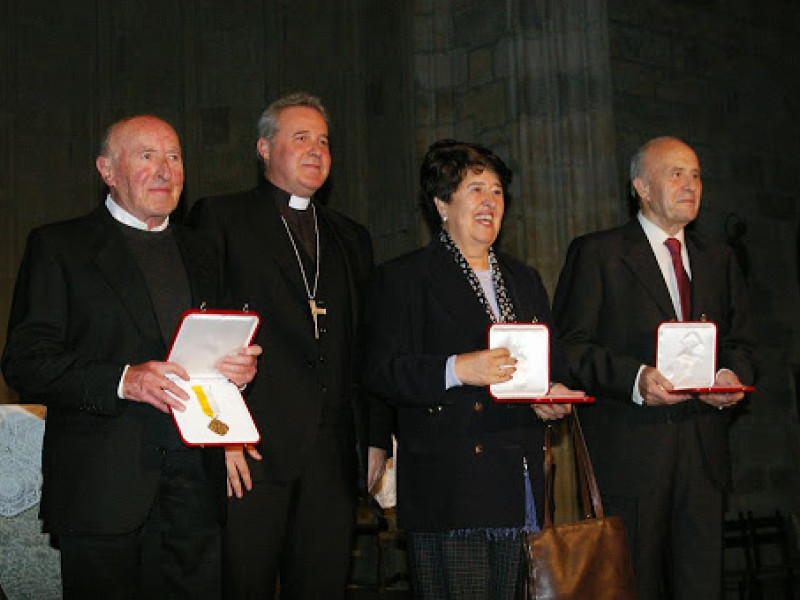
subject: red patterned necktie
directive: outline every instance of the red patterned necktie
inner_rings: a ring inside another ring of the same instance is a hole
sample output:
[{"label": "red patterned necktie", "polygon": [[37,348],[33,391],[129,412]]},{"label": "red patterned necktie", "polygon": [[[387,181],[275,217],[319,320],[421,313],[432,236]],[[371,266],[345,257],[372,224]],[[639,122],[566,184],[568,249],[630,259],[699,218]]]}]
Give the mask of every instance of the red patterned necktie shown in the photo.
[{"label": "red patterned necktie", "polygon": [[682,316],[684,321],[691,319],[691,285],[690,280],[684,267],[681,255],[681,242],[675,238],[667,238],[664,243],[670,252],[678,286]]}]

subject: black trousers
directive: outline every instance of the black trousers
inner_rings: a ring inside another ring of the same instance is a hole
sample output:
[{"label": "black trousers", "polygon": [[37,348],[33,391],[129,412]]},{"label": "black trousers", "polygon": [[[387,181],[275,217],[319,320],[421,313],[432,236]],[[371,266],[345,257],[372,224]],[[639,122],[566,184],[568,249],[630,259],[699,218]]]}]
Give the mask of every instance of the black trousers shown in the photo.
[{"label": "black trousers", "polygon": [[178,598],[209,599],[220,597],[221,561],[221,533],[215,500],[211,494],[199,450],[177,450],[165,454],[157,497],[145,523],[133,532],[116,535],[59,535],[64,600],[95,598],[123,599],[144,598]]},{"label": "black trousers", "polygon": [[722,581],[723,495],[708,476],[695,420],[690,419],[662,426],[670,429],[663,437],[656,466],[656,475],[641,495],[634,497],[603,494],[605,513],[623,516],[633,562],[639,600],[712,600],[720,598]]},{"label": "black trousers", "polygon": [[280,600],[333,600],[344,597],[350,561],[356,505],[356,457],[353,445],[342,438],[342,429],[334,427],[321,427],[316,441],[312,459],[297,479],[285,482],[254,481],[252,490],[245,493],[243,498],[230,498],[223,548],[223,590],[226,598],[268,600],[275,597],[276,585],[280,584]]}]

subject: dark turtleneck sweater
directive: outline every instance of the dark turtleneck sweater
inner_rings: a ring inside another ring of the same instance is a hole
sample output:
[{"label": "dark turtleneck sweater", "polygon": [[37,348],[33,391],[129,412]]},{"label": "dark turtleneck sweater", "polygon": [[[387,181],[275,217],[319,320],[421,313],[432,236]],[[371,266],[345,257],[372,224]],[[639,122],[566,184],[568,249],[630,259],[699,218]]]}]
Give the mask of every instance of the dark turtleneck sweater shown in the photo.
[{"label": "dark turtleneck sweater", "polygon": [[[186,269],[177,243],[170,227],[161,232],[145,231],[118,223],[120,231],[144,278],[164,342],[167,348],[175,333],[183,312],[191,307],[191,291]],[[168,450],[187,450],[180,440],[172,420],[156,410],[148,411],[148,417],[153,423],[153,441]]]},{"label": "dark turtleneck sweater", "polygon": [[152,301],[164,341],[168,345],[174,335],[182,313],[191,306],[191,290],[185,266],[177,243],[170,227],[162,231],[157,232],[141,230],[119,223],[119,227],[125,241],[144,277],[150,297]]}]

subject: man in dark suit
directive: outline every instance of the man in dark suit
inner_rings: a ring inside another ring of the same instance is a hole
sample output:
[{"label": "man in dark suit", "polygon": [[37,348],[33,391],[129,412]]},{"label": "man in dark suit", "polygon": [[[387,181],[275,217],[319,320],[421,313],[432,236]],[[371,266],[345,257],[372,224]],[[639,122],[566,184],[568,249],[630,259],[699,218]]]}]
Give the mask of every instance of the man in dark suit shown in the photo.
[{"label": "man in dark suit", "polygon": [[[224,464],[222,451],[183,447],[168,409],[182,411],[188,396],[169,377],[189,378],[180,365],[162,361],[183,311],[204,301],[214,305],[220,298],[218,261],[207,242],[168,222],[182,191],[183,167],[178,136],[169,124],[152,116],[136,116],[116,123],[109,128],[95,166],[110,190],[104,204],[83,217],[38,228],[31,233],[18,276],[2,363],[5,379],[25,401],[46,403],[48,409],[42,461],[43,481],[41,512],[45,530],[59,536],[64,598],[135,598],[154,593],[175,597],[219,597],[220,526],[224,516]],[[257,346],[221,361],[219,369],[239,386],[254,377]]]},{"label": "man in dark suit", "polygon": [[226,453],[230,502],[223,555],[225,592],[234,598],[272,598],[280,580],[280,598],[339,598],[344,594],[349,562],[357,485],[357,430],[361,420],[357,389],[361,345],[360,318],[362,295],[373,266],[371,241],[366,229],[319,203],[314,195],[327,179],[331,163],[326,112],[317,97],[294,93],[272,103],[260,117],[257,152],[264,163],[264,178],[256,189],[228,196],[200,200],[193,208],[189,220],[211,234],[223,254],[229,289],[235,300],[259,312],[264,319],[256,341],[265,347],[265,359],[246,400],[263,437],[258,447],[230,448]]},{"label": "man in dark suit", "polygon": [[723,499],[730,484],[727,431],[730,407],[743,400],[743,393],[671,393],[674,385],[655,368],[656,330],[661,322],[673,320],[708,320],[718,324],[716,387],[737,387],[752,380],[752,348],[747,311],[747,291],[731,250],[685,229],[697,216],[703,189],[698,158],[690,147],[673,137],[652,139],[635,154],[631,163],[631,179],[641,211],[625,226],[580,237],[571,244],[554,299],[554,313],[558,334],[568,344],[572,367],[581,387],[597,397],[596,405],[582,411],[583,424],[607,511],[624,517],[641,600],[667,597],[691,600],[718,598],[721,591]]}]

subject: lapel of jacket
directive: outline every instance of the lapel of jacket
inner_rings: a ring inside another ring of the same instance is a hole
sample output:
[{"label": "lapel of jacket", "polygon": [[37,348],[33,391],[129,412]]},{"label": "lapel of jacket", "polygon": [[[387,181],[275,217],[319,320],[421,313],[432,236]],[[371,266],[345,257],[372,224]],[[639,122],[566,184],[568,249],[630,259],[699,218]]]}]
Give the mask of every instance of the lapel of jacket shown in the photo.
[{"label": "lapel of jacket", "polygon": [[428,268],[428,285],[443,309],[442,311],[451,322],[453,333],[461,342],[458,346],[464,345],[473,346],[476,340],[471,335],[476,329],[466,324],[483,323],[487,329],[491,323],[490,319],[464,274],[449,251],[435,237],[427,247],[432,256]]},{"label": "lapel of jacket", "polygon": [[645,233],[636,219],[632,219],[623,229],[623,251],[622,262],[627,266],[645,289],[665,316],[665,320],[677,318],[668,289],[657,261]]},{"label": "lapel of jacket", "polygon": [[692,320],[699,320],[704,313],[709,319],[713,318],[712,309],[709,300],[715,282],[722,274],[715,268],[706,244],[692,233],[687,231],[685,235],[685,240],[689,257],[689,262],[692,274],[691,280],[692,300]]},{"label": "lapel of jacket", "polygon": [[[255,250],[253,258],[256,268],[266,272],[265,281],[270,281],[271,291],[279,302],[282,294],[294,305],[301,303],[305,309],[308,301],[305,285],[295,252],[274,200],[270,187],[264,181],[259,189],[259,199],[254,204],[254,213],[248,218],[243,234],[251,236],[251,247]],[[313,292],[314,272],[307,272],[306,277],[309,287]]]},{"label": "lapel of jacket", "polygon": [[[253,250],[253,263],[252,270],[255,277],[264,282],[273,301],[272,310],[277,312],[272,315],[264,314],[264,318],[275,318],[288,319],[296,323],[303,323],[307,326],[309,334],[308,339],[313,343],[313,327],[309,309],[307,293],[296,255],[274,202],[272,186],[265,181],[254,191],[255,200],[252,204],[252,212],[248,214],[246,222],[241,223],[243,235],[250,237],[248,246]],[[313,289],[314,272],[306,272],[309,288]]]},{"label": "lapel of jacket", "polygon": [[92,213],[93,223],[92,257],[98,269],[129,313],[134,322],[146,338],[158,338],[162,337],[145,280],[135,260],[127,248],[121,234],[118,230],[118,225],[103,204]]},{"label": "lapel of jacket", "polygon": [[359,323],[359,308],[358,304],[360,292],[356,287],[356,276],[355,271],[356,265],[353,264],[354,253],[360,251],[357,246],[357,242],[351,239],[346,230],[341,230],[335,226],[334,222],[330,219],[330,211],[326,207],[319,205],[316,210],[321,227],[323,222],[330,233],[334,243],[339,247],[345,268],[349,297],[349,307],[351,314],[350,322],[354,324]]},{"label": "lapel of jacket", "polygon": [[219,260],[213,253],[211,245],[196,235],[192,235],[182,226],[171,226],[185,266],[191,290],[192,306],[198,309],[203,303],[207,303],[210,308],[216,306],[219,301],[220,284],[218,268]]}]

